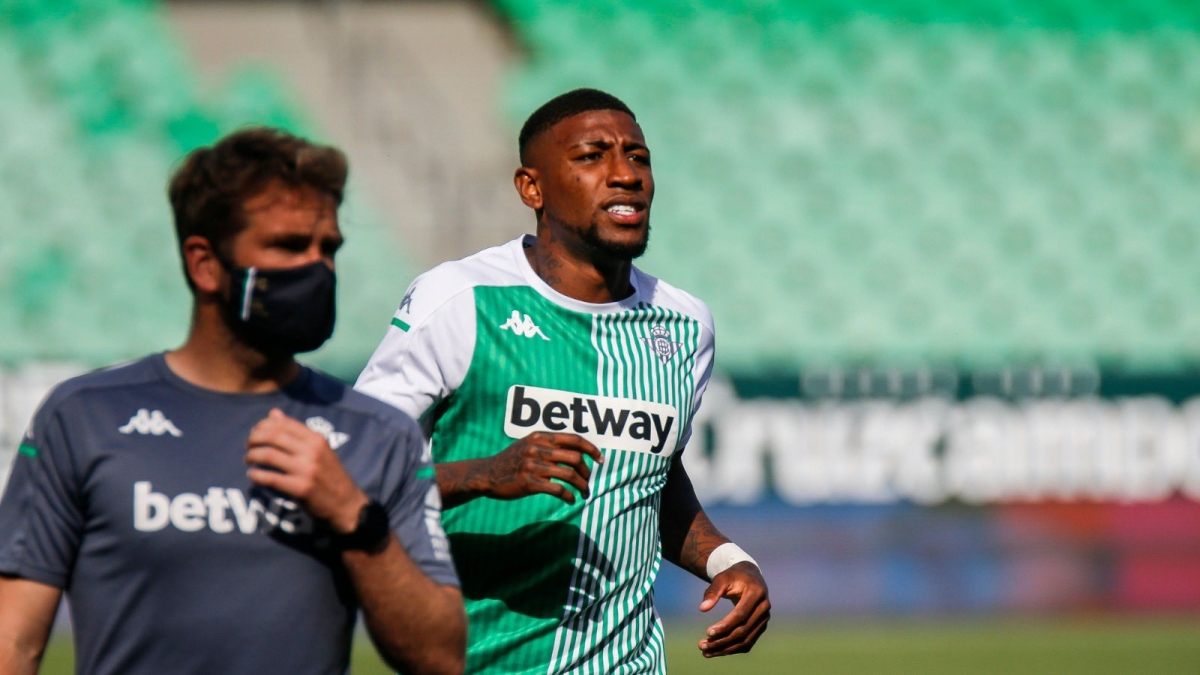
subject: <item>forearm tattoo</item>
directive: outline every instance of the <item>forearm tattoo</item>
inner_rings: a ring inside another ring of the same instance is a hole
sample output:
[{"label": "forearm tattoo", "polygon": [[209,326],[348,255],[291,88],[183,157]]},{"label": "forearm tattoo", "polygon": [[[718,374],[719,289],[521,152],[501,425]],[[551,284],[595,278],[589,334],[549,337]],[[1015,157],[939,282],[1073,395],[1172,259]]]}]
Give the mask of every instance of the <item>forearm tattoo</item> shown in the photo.
[{"label": "forearm tattoo", "polygon": [[436,477],[440,494],[443,502],[443,507],[452,507],[470,500],[478,495],[476,486],[486,479],[489,467],[477,462],[464,461],[436,465]]},{"label": "forearm tattoo", "polygon": [[696,516],[686,534],[681,550],[678,564],[684,568],[703,578],[707,576],[707,562],[710,555],[717,547],[729,541],[725,536],[721,534],[702,510]]},{"label": "forearm tattoo", "polygon": [[663,490],[660,528],[664,558],[703,579],[707,579],[706,563],[711,552],[720,545],[729,541],[713,524],[704,512],[695,495],[693,487],[681,464],[676,460]]}]

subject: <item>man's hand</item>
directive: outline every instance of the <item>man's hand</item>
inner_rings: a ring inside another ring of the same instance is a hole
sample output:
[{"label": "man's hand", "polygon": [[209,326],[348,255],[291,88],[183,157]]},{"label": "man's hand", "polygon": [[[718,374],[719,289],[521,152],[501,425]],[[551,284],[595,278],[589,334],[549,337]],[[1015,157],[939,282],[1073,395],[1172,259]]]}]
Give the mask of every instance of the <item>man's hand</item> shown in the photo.
[{"label": "man's hand", "polygon": [[7,675],[35,675],[38,671],[62,592],[60,589],[34,581],[8,576],[0,575],[0,673]]},{"label": "man's hand", "polygon": [[248,438],[245,460],[252,467],[246,472],[251,481],[261,486],[279,491],[300,503],[311,516],[324,521],[338,534],[348,534],[356,529],[360,512],[369,500],[346,472],[339,459],[324,437],[301,422],[286,416],[280,409],[272,409],[267,417],[254,426]]},{"label": "man's hand", "polygon": [[705,594],[699,610],[706,612],[714,608],[722,597],[727,597],[735,602],[734,608],[717,623],[708,628],[706,639],[700,641],[698,646],[705,658],[749,652],[766,628],[770,617],[770,605],[766,584],[758,567],[751,562],[740,562],[714,577]]},{"label": "man's hand", "polygon": [[[411,673],[462,673],[465,661],[466,621],[460,590],[435,583],[409,556],[402,543],[393,532],[382,549],[371,551],[351,549],[341,551],[341,560],[352,584],[369,633],[383,658],[396,671]],[[247,473],[252,482],[281,493],[298,502],[313,517],[327,523],[336,534],[347,534],[356,529],[361,510],[370,501],[347,473],[340,460],[323,436],[275,408],[250,431],[244,460],[251,466]],[[424,491],[417,495],[423,507]],[[419,453],[419,446],[410,450]]]},{"label": "man's hand", "polygon": [[541,493],[552,495],[571,505],[575,502],[575,494],[564,485],[551,479],[557,479],[572,486],[586,499],[589,495],[588,482],[592,471],[584,459],[589,455],[597,463],[603,463],[603,455],[594,445],[578,435],[535,432],[515,442],[495,456],[436,465],[439,487],[447,506],[451,506],[479,496],[510,500]]}]

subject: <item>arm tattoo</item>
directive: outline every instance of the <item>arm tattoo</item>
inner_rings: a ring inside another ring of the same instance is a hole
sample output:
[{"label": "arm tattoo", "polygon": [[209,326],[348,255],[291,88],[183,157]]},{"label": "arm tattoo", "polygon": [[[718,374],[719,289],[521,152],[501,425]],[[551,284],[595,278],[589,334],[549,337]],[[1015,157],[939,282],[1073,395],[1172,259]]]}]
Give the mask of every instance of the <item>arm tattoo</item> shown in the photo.
[{"label": "arm tattoo", "polygon": [[673,463],[662,496],[660,529],[664,557],[671,562],[701,578],[707,580],[707,560],[712,551],[720,545],[729,541],[713,524],[705,514],[696,497],[691,483],[678,458]]},{"label": "arm tattoo", "polygon": [[443,503],[443,508],[448,508],[469,501],[473,496],[470,486],[477,481],[481,469],[477,465],[467,462],[456,462],[435,465],[437,483]]},{"label": "arm tattoo", "polygon": [[703,577],[707,577],[707,561],[710,554],[719,546],[728,541],[717,529],[704,513],[700,510],[687,533],[681,549],[679,565]]},{"label": "arm tattoo", "polygon": [[516,498],[526,495],[530,478],[526,462],[531,458],[546,459],[548,450],[527,436],[494,456],[439,464],[435,465],[438,485],[445,508],[453,507],[484,495],[502,499]]},{"label": "arm tattoo", "polygon": [[493,472],[491,464],[475,460],[435,464],[436,479],[444,508],[449,508],[472,500],[482,494],[481,487],[488,484]]}]

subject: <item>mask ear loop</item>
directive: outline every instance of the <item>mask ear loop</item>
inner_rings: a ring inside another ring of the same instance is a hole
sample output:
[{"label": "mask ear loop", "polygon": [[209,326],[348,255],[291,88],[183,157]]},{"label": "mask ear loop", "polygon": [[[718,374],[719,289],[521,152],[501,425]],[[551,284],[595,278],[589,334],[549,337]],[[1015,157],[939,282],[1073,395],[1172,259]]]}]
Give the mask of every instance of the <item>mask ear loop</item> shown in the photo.
[{"label": "mask ear loop", "polygon": [[[244,323],[249,321],[251,314],[251,300],[257,276],[257,267],[248,267],[246,272],[240,292],[241,302],[238,318]],[[214,248],[215,257],[220,265],[231,275],[239,268]]]},{"label": "mask ear loop", "polygon": [[248,322],[250,318],[251,308],[251,298],[255,283],[257,270],[254,266],[247,269],[242,296],[242,309],[240,317],[243,322]]}]

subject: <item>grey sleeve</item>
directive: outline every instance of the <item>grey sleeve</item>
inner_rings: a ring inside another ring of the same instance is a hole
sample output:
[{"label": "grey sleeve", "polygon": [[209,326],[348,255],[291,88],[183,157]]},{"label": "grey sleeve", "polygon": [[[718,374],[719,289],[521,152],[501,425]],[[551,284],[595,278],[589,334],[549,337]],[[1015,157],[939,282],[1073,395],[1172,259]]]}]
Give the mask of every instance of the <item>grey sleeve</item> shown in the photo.
[{"label": "grey sleeve", "polygon": [[393,455],[384,484],[382,503],[388,514],[392,529],[409,556],[426,575],[438,584],[460,586],[450,553],[449,542],[441,524],[441,501],[430,456],[425,450],[424,438],[419,426],[410,423],[406,432],[398,435]]},{"label": "grey sleeve", "polygon": [[84,517],[78,482],[59,416],[44,409],[36,413],[31,430],[18,448],[7,487],[0,502],[0,573],[23,578],[62,588],[68,585],[84,529]]}]

